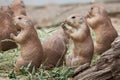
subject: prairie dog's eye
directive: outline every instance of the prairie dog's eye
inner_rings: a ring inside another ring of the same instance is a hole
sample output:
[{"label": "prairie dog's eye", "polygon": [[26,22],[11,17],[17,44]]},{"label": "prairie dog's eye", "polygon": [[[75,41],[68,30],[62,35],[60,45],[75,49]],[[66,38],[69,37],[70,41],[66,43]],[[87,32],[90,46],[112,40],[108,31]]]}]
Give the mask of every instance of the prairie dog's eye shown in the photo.
[{"label": "prairie dog's eye", "polygon": [[17,18],[20,20],[23,18],[19,17]]},{"label": "prairie dog's eye", "polygon": [[74,19],[77,17],[73,16],[70,18]]},{"label": "prairie dog's eye", "polygon": [[93,10],[93,7],[90,9]]}]

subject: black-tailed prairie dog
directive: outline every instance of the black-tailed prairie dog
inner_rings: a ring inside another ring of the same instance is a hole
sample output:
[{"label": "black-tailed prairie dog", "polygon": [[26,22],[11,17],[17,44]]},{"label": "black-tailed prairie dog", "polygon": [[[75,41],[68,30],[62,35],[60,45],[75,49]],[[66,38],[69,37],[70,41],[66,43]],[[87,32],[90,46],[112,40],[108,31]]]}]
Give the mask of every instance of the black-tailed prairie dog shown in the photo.
[{"label": "black-tailed prairie dog", "polygon": [[21,54],[15,65],[15,70],[18,71],[20,67],[23,67],[21,66],[26,67],[30,62],[31,64],[30,72],[33,68],[34,66],[36,70],[40,65],[41,65],[43,56],[43,51],[41,43],[39,39],[36,31],[33,26],[34,26],[30,19],[28,17],[21,15],[18,16],[17,15],[14,19],[15,24],[18,25],[15,27],[20,27],[21,29],[21,31],[17,36],[12,33],[10,34],[11,38],[13,38],[19,45],[20,43],[21,49]]},{"label": "black-tailed prairie dog", "polygon": [[21,15],[26,15],[26,9],[24,4],[22,0],[13,0],[11,6],[12,11],[14,12],[14,16]]},{"label": "black-tailed prairie dog", "polygon": [[66,26],[66,31],[69,36],[70,36],[73,41],[74,45],[72,52],[73,53],[68,54],[66,57],[66,65],[70,67],[76,68],[82,65],[86,64],[90,64],[93,56],[94,48],[93,41],[90,34],[90,30],[86,22],[85,17],[83,17],[78,14],[74,14],[70,16],[66,19],[65,23],[66,23],[70,26],[72,26],[67,28]]},{"label": "black-tailed prairie dog", "polygon": [[57,67],[63,64],[65,53],[66,55],[67,49],[67,45],[69,41],[69,38],[66,34],[62,28],[61,28],[55,32],[50,36],[47,38],[46,39],[43,43],[44,55],[44,60],[45,58],[43,65],[44,63],[45,68],[48,69],[55,67]]},{"label": "black-tailed prairie dog", "polygon": [[95,48],[94,53],[101,54],[107,50],[111,47],[111,44],[118,35],[116,30],[115,30],[109,17],[106,10],[100,5],[93,5],[90,9],[90,10],[87,16],[87,24],[92,28],[95,33],[96,39],[95,44]]},{"label": "black-tailed prairie dog", "polygon": [[12,12],[10,8],[8,7],[1,7],[0,10],[0,38],[1,50],[0,51],[3,50],[4,51],[14,48],[18,47],[17,46],[15,42],[7,41],[1,42],[1,40],[10,39],[10,33],[12,33],[16,34],[17,32],[17,28],[16,30],[15,26],[12,21],[12,15],[11,17],[12,13]]}]

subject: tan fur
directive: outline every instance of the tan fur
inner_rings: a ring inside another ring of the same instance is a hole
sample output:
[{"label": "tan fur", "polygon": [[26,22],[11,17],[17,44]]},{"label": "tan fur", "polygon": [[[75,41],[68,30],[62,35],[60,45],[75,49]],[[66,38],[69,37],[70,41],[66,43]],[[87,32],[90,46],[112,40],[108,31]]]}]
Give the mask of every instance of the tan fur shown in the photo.
[{"label": "tan fur", "polygon": [[11,17],[13,14],[13,12],[10,6],[1,6],[1,12],[2,12],[9,15]]},{"label": "tan fur", "polygon": [[63,64],[64,57],[67,51],[67,45],[69,41],[69,39],[65,32],[64,32],[62,28],[60,29],[55,32],[50,36],[43,42],[44,55],[45,59],[44,57],[45,61],[44,59],[44,65],[46,69],[48,69],[59,66]]},{"label": "tan fur", "polygon": [[[3,21],[0,21],[4,23],[0,23],[1,26],[0,27],[1,31],[2,30],[0,34],[0,38],[1,36],[0,41],[2,38],[2,40],[6,39],[10,39],[10,33],[12,32],[13,33],[17,33],[17,30],[19,31],[20,29],[19,30],[18,26],[16,31],[15,26],[13,24],[12,20],[13,16],[22,15],[26,15],[26,12],[24,4],[22,0],[13,0],[12,4],[9,8],[9,6],[4,6],[0,8],[0,16],[2,16],[1,20]],[[18,45],[14,42],[9,41],[5,41],[0,43],[1,44],[0,48],[0,52],[1,50],[4,51],[18,47],[16,46]]]},{"label": "tan fur", "polygon": [[20,43],[21,49],[21,54],[15,65],[15,68],[17,72],[19,68],[23,66],[26,67],[31,61],[32,63],[30,70],[31,71],[35,65],[35,68],[37,68],[41,65],[43,56],[43,51],[41,43],[39,39],[36,31],[33,26],[34,26],[30,19],[28,17],[21,15],[20,16],[16,16],[14,19],[14,21],[16,24],[17,25],[21,28],[21,32],[16,36],[13,34],[11,34],[11,38],[13,38],[19,45]]},{"label": "tan fur", "polygon": [[21,15],[26,15],[26,9],[24,4],[22,0],[13,0],[12,5],[11,3],[11,8],[14,13],[14,16]]},{"label": "tan fur", "polygon": [[80,66],[81,65],[88,63],[90,64],[92,59],[94,49],[93,42],[92,37],[91,39],[90,31],[86,23],[86,22],[85,18],[80,16],[81,15],[75,14],[67,18],[66,23],[72,27],[70,28],[66,28],[69,30],[66,30],[66,31],[73,41],[74,45],[72,52],[73,53],[68,54],[66,57],[66,65],[70,67],[74,67],[76,68]]},{"label": "tan fur", "polygon": [[[11,17],[12,13],[12,12],[10,8],[8,7],[1,7],[0,10],[0,41],[2,40],[9,39],[10,39],[10,33],[12,33],[16,34],[17,32],[17,28],[16,30],[15,26],[12,21],[12,15]],[[15,42],[7,41],[3,41],[5,42],[0,42],[1,45],[1,49],[0,52],[1,50],[4,51],[17,47],[16,43]],[[10,45],[12,46],[9,46]]]},{"label": "tan fur", "polygon": [[111,44],[118,35],[111,22],[110,18],[108,16],[107,12],[104,8],[99,5],[93,5],[90,10],[89,14],[87,16],[87,21],[88,25],[92,28],[95,33],[96,38],[95,47],[94,53],[97,54],[95,53],[100,54],[101,54],[107,50],[111,47]]}]

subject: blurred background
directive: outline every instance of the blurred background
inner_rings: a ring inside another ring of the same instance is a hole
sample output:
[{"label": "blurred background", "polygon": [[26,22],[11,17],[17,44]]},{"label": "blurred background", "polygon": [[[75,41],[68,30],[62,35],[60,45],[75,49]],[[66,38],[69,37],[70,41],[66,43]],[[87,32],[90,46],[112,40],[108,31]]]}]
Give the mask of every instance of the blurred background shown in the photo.
[{"label": "blurred background", "polygon": [[[77,13],[85,16],[87,13],[89,9],[92,4],[100,3],[100,5],[105,7],[105,8],[108,12],[109,15],[113,21],[113,22],[120,23],[119,21],[120,21],[120,20],[119,20],[115,20],[120,18],[120,0],[23,0],[25,4],[27,13],[28,16],[31,17],[31,18],[35,24],[35,25],[37,28],[50,27],[54,27],[52,26],[56,27],[59,26],[61,21],[62,21],[67,17],[72,14]],[[0,6],[9,6],[12,2],[12,0],[0,0]]]},{"label": "blurred background", "polygon": [[[64,4],[77,3],[84,3],[97,2],[111,2],[120,1],[120,0],[22,0],[24,1],[26,5],[36,6],[40,6],[48,4],[52,4],[50,3],[54,4],[52,3],[57,4],[55,3],[60,4]],[[12,0],[0,0],[0,5],[6,5],[10,4]]]}]

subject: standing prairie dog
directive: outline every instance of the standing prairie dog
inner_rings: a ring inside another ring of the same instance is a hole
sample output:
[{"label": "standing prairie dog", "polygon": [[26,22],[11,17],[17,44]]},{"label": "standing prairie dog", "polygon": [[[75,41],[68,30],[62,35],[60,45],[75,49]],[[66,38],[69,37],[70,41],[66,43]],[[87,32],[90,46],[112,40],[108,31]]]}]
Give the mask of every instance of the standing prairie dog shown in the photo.
[{"label": "standing prairie dog", "polygon": [[66,31],[73,41],[74,45],[74,47],[72,53],[68,54],[66,57],[66,65],[70,67],[74,67],[76,68],[84,64],[89,63],[90,65],[93,56],[94,48],[93,41],[90,34],[90,30],[86,23],[86,22],[85,18],[80,16],[81,15],[75,14],[67,18],[65,23],[66,23],[70,26],[72,27],[70,28],[65,27],[67,28]]},{"label": "standing prairie dog", "polygon": [[24,4],[22,0],[13,0],[11,6],[11,8],[14,14],[14,16],[22,15],[26,15],[26,9]]},{"label": "standing prairie dog", "polygon": [[17,36],[12,33],[10,34],[11,38],[13,38],[19,45],[20,43],[21,49],[21,54],[15,65],[15,70],[18,71],[20,67],[24,66],[25,68],[30,62],[31,64],[30,72],[33,68],[34,66],[35,68],[35,69],[39,67],[41,64],[43,56],[43,51],[41,43],[39,39],[38,38],[37,32],[36,31],[33,26],[34,26],[30,19],[28,17],[21,15],[17,16],[14,18],[15,25],[16,24],[17,26],[15,27],[20,27],[21,29],[21,31]]},{"label": "standing prairie dog", "polygon": [[69,37],[68,36],[61,27],[60,29],[55,32],[50,36],[43,42],[44,57],[44,65],[46,69],[48,69],[52,68],[57,67],[63,64],[64,58],[67,51],[67,45],[69,41]]},{"label": "standing prairie dog", "polygon": [[100,54],[101,54],[107,50],[111,47],[111,44],[118,35],[117,32],[114,28],[109,17],[108,16],[107,11],[100,5],[93,5],[90,10],[87,16],[87,24],[92,28],[95,33],[96,38],[95,47],[94,53],[97,54],[95,53]]}]

